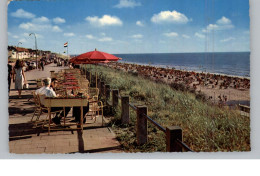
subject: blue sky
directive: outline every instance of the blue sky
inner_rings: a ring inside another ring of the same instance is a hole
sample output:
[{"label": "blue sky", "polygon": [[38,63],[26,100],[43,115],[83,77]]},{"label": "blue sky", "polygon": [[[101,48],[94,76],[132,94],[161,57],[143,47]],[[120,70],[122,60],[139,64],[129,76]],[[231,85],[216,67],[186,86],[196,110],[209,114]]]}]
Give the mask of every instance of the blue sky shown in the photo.
[{"label": "blue sky", "polygon": [[94,0],[64,0],[46,1],[43,0],[39,1],[21,1],[11,2],[8,7],[8,45],[17,45],[18,41],[23,43],[18,46],[34,48],[34,38],[28,34],[34,32],[37,36],[38,48],[44,50],[50,50],[57,53],[65,51],[63,44],[68,41],[70,54],[79,54],[84,52],[91,51],[95,49],[115,54],[120,53],[169,53],[192,52],[223,52],[250,51],[249,6],[248,0]]}]

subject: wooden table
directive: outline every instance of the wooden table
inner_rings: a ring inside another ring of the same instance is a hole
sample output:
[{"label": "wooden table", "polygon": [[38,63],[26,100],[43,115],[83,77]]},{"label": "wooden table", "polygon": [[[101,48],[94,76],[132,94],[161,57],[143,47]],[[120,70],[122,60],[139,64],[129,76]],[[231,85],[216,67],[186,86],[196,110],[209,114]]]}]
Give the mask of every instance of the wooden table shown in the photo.
[{"label": "wooden table", "polygon": [[43,105],[48,108],[49,122],[48,130],[48,134],[50,134],[51,113],[51,108],[54,107],[63,107],[64,109],[64,115],[65,113],[65,107],[81,107],[81,115],[80,124],[80,128],[77,127],[76,129],[80,129],[83,134],[83,106],[87,106],[88,104],[88,99],[86,98],[59,98],[57,97],[53,98],[45,97],[43,100]]}]

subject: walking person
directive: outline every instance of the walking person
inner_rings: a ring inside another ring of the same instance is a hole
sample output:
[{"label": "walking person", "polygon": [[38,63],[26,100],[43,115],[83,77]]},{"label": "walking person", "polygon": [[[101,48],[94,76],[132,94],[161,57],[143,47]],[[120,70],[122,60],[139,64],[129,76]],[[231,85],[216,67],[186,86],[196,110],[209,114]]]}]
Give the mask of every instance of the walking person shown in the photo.
[{"label": "walking person", "polygon": [[23,68],[23,64],[21,60],[17,60],[14,67],[13,72],[13,82],[15,82],[15,89],[18,90],[18,97],[21,98],[21,95],[24,83],[26,84],[27,83],[24,72]]},{"label": "walking person", "polygon": [[40,64],[41,66],[43,72],[44,70],[44,62],[42,60]]},{"label": "walking person", "polygon": [[38,62],[38,68],[40,72],[41,69],[41,62]]},{"label": "walking person", "polygon": [[10,63],[12,62],[8,61],[8,94],[10,91],[11,82],[12,76],[12,71],[13,69],[11,64]]}]

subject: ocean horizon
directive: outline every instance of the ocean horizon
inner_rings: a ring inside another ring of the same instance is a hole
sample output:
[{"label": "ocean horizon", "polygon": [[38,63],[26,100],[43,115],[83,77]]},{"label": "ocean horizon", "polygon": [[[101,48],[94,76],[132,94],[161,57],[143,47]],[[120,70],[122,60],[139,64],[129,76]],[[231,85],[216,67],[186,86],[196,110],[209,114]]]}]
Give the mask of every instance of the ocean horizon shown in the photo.
[{"label": "ocean horizon", "polygon": [[250,52],[195,52],[193,53],[147,53],[125,54],[114,54],[114,55],[123,59],[118,62],[125,63],[130,63],[144,65],[149,65],[158,67],[171,68],[182,70],[201,72],[205,72],[235,76],[250,77]]}]

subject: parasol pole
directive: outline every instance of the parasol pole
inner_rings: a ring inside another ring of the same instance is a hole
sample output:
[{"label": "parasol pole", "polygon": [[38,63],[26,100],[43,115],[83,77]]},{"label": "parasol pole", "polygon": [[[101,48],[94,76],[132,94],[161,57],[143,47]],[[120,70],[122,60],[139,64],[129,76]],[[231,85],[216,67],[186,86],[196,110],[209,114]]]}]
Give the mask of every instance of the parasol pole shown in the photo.
[{"label": "parasol pole", "polygon": [[95,70],[96,82],[96,89],[97,87],[97,76],[96,67],[96,63],[95,65]]},{"label": "parasol pole", "polygon": [[93,64],[90,64],[90,86],[91,84],[91,65]]}]

